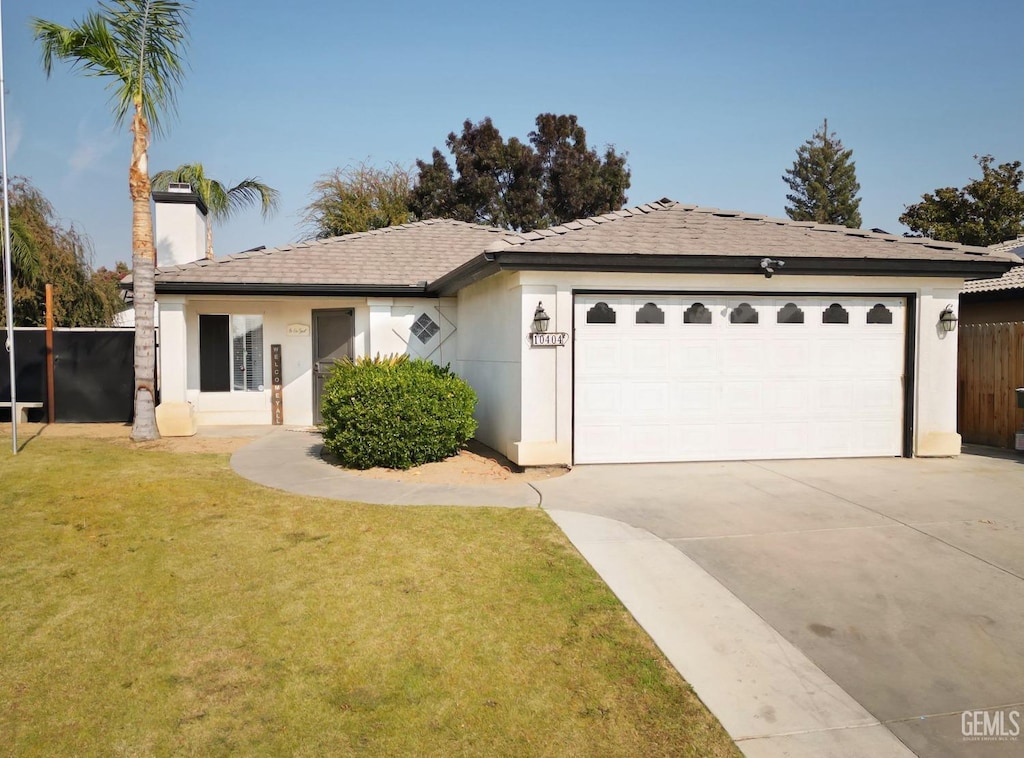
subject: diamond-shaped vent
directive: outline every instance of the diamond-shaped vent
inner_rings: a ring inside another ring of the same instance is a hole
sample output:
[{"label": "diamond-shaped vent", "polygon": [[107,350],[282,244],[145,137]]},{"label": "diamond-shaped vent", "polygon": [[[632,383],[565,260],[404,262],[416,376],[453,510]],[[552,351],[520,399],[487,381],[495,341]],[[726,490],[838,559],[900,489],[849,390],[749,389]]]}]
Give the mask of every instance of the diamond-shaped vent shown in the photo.
[{"label": "diamond-shaped vent", "polygon": [[440,330],[440,327],[428,314],[424,313],[415,321],[411,328],[411,332],[415,336],[424,344],[428,343]]}]

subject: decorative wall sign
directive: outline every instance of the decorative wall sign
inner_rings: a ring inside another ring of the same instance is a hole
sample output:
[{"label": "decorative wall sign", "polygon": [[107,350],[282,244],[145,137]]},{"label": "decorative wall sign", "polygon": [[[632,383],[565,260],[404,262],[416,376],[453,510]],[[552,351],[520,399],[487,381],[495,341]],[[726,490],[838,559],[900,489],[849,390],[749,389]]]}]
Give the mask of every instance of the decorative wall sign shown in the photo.
[{"label": "decorative wall sign", "polygon": [[307,324],[296,323],[294,324],[289,324],[286,328],[286,334],[289,336],[300,336],[309,334],[310,328]]},{"label": "decorative wall sign", "polygon": [[283,425],[283,385],[282,352],[280,344],[273,344],[271,347],[271,369],[272,391],[271,401],[272,405],[272,425]]},{"label": "decorative wall sign", "polygon": [[531,342],[531,346],[537,346],[546,347],[550,346],[557,347],[565,346],[569,342],[569,337],[568,333],[560,332],[535,332],[530,334]]}]

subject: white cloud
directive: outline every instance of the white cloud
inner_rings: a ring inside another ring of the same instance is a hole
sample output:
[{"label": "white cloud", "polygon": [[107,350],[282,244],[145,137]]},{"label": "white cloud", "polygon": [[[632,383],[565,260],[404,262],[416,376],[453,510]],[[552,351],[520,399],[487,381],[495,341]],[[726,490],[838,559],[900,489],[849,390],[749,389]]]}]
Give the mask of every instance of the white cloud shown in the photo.
[{"label": "white cloud", "polygon": [[109,128],[98,130],[90,129],[85,121],[78,123],[76,144],[68,161],[68,166],[73,176],[87,172],[99,165],[104,163],[107,158],[119,144],[113,131]]},{"label": "white cloud", "polygon": [[13,158],[17,152],[19,146],[23,135],[22,123],[20,119],[13,119],[7,126],[6,141],[7,139],[7,154],[9,160]]}]

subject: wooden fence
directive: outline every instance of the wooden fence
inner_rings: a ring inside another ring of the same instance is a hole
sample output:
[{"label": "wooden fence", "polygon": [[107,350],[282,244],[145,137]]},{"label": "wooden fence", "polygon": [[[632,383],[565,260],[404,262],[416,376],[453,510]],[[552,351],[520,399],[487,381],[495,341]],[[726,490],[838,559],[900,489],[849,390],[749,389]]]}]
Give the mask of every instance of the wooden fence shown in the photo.
[{"label": "wooden fence", "polygon": [[1017,322],[960,326],[959,334],[958,376],[959,382],[958,409],[958,426],[964,442],[1010,448],[1014,447],[1015,433],[1024,427],[1024,410],[1017,408],[1015,389],[1024,386],[1024,323]]}]

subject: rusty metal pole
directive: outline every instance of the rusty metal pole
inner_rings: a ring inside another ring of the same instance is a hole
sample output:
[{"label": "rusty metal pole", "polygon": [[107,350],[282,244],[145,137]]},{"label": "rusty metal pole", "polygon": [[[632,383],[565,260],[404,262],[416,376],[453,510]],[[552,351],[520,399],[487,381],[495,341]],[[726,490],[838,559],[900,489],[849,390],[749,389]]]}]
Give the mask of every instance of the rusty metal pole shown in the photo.
[{"label": "rusty metal pole", "polygon": [[55,424],[55,418],[54,358],[53,347],[53,285],[48,282],[45,286],[45,322],[46,330],[45,334],[46,350],[46,379],[47,401],[47,418],[48,424]]}]

